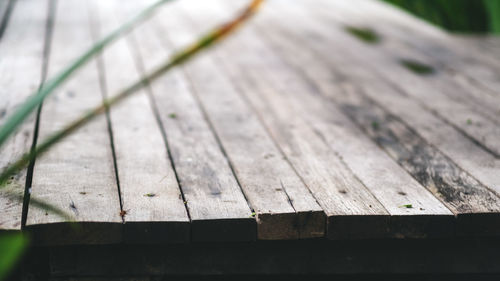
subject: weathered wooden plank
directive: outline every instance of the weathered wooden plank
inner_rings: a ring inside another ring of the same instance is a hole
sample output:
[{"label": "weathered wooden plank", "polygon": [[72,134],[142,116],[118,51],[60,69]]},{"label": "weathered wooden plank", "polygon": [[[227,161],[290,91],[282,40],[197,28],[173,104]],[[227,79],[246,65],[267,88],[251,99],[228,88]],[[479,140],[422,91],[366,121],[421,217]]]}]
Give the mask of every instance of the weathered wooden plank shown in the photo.
[{"label": "weathered wooden plank", "polygon": [[462,44],[454,38],[451,34],[396,8],[378,1],[365,0],[349,1],[360,9],[376,18],[378,25],[385,25],[390,26],[402,36],[409,46],[412,46],[433,57],[434,60],[442,62],[459,71],[465,73],[475,80],[473,82],[488,88],[494,93],[498,93],[498,87],[500,87],[499,77],[500,65],[491,60],[488,54],[475,51],[471,53],[471,45],[467,44]]},{"label": "weathered wooden plank", "polygon": [[[398,118],[386,112],[371,100],[359,97],[360,93],[350,82],[340,96],[333,99],[337,102],[341,103],[345,113],[359,125],[367,134],[390,154],[403,167],[416,179],[442,201],[457,217],[457,224],[456,231],[458,235],[468,234],[477,235],[498,235],[500,231],[499,227],[500,217],[500,199],[491,191],[475,179],[435,148],[427,143],[410,128],[400,122]],[[349,101],[342,97],[346,97]]]},{"label": "weathered wooden plank", "polygon": [[[28,215],[27,226],[33,233],[38,242],[48,244],[70,244],[74,243],[85,244],[113,243],[121,240],[121,227],[120,206],[110,142],[105,118],[101,116],[59,143],[36,162],[33,178],[32,194],[65,211],[73,217],[78,224],[76,226],[62,218],[30,206]],[[40,118],[40,139],[43,139],[92,107],[102,103],[96,65],[93,61],[80,70],[77,77],[71,79],[54,94],[46,100]],[[92,44],[88,10],[85,2],[77,0],[58,1],[49,68],[49,76],[57,72],[73,60]]]},{"label": "weathered wooden plank", "polygon": [[[328,217],[328,225],[327,234],[329,238],[336,239],[344,238],[351,239],[355,238],[382,237],[388,235],[388,226],[389,216],[383,207],[376,199],[342,162],[333,150],[319,138],[299,114],[295,112],[286,95],[294,89],[288,86],[289,81],[302,81],[300,77],[277,57],[270,48],[261,41],[252,30],[244,28],[216,50],[219,59],[225,67],[221,72],[227,72],[233,81],[237,81],[237,87],[259,114],[262,121],[266,126],[285,155],[309,188],[324,210]],[[221,9],[219,5],[211,5],[212,9],[203,6],[203,14],[197,13],[196,18],[210,17],[215,18],[221,18],[229,12]]]},{"label": "weathered wooden plank", "polygon": [[[345,52],[355,59],[357,63],[362,63],[369,67],[384,80],[389,82],[411,97],[423,104],[424,106],[448,122],[454,125],[456,129],[462,132],[482,145],[489,151],[496,156],[500,155],[500,144],[497,140],[500,135],[500,128],[497,122],[483,115],[479,108],[471,109],[470,107],[459,102],[460,95],[456,94],[456,98],[450,98],[451,92],[448,92],[448,95],[428,84],[425,79],[409,71],[399,64],[398,60],[386,54],[381,53],[379,49],[369,46],[350,36],[341,29],[328,27],[317,20],[313,21],[309,20],[310,25],[303,34],[303,36],[313,36],[310,34],[316,34],[315,40],[317,43],[322,42],[339,42],[340,39],[344,44],[336,44],[332,46],[340,52]],[[294,9],[304,11],[300,7]],[[313,17],[306,17],[309,19]]]},{"label": "weathered wooden plank", "polygon": [[[12,13],[9,26],[0,42],[0,98],[0,126],[5,124],[6,120],[31,93],[36,91],[42,81],[44,47],[46,34],[45,26],[49,15],[49,8],[48,1],[19,1]],[[11,196],[23,197],[26,178],[26,170],[23,171],[12,177],[5,187],[0,190],[0,231],[16,231],[21,229],[22,203]],[[0,149],[0,171],[2,171],[30,149],[33,137],[35,118],[33,114],[20,128]]]},{"label": "weathered wooden plank", "polygon": [[[318,1],[315,5],[311,5],[309,10],[329,25],[341,27],[347,26],[362,27],[369,26],[380,38],[378,44],[374,45],[380,52],[389,56],[404,66],[404,61],[416,62],[430,68],[429,73],[420,73],[421,82],[446,95],[446,99],[453,99],[483,114],[494,122],[498,119],[500,111],[500,101],[498,93],[478,83],[473,79],[479,79],[478,75],[472,76],[466,72],[470,68],[468,64],[451,64],[434,57],[429,49],[423,50],[412,47],[407,41],[425,40],[416,35],[408,36],[408,32],[398,27],[401,25],[380,23],[376,16],[372,16],[374,11],[365,8],[370,5],[359,5],[353,6],[352,2],[338,1],[334,2],[328,1]],[[456,58],[453,62],[460,61],[464,56]],[[470,47],[470,53],[479,52]]]},{"label": "weathered wooden plank", "polygon": [[[380,96],[389,91],[377,88],[379,83],[369,78],[369,74],[361,75],[363,66],[349,65],[352,61],[350,57],[346,57],[338,53],[332,53],[330,44],[323,47],[314,47],[309,50],[299,49],[300,53],[309,52],[308,60],[301,60],[300,65],[309,65],[307,72],[311,80],[317,83],[326,95],[342,106],[344,112],[360,126],[376,142],[383,148],[423,185],[444,202],[446,206],[458,216],[457,229],[459,233],[470,232],[473,228],[476,234],[485,234],[489,235],[498,233],[498,218],[496,214],[499,210],[500,202],[498,197],[434,147],[428,144],[411,129],[380,107],[370,99],[362,98],[363,92],[362,88],[375,88],[374,99],[380,100]],[[415,119],[417,114],[422,115],[422,111],[415,111]],[[475,221],[478,225],[472,225],[469,221]],[[326,62],[320,59],[327,56]],[[360,88],[356,85],[366,85]],[[474,215],[476,219],[469,219]]]},{"label": "weathered wooden plank", "polygon": [[[157,113],[163,127],[172,160],[192,223],[191,228],[192,239],[196,241],[213,241],[256,240],[256,225],[251,211],[223,153],[218,144],[215,137],[190,91],[189,84],[179,70],[173,68],[171,72],[156,80],[151,85],[151,92]],[[170,52],[165,49],[154,30],[158,27],[152,23],[145,23],[134,35],[138,43],[138,50],[146,71],[150,70],[167,59]],[[158,14],[158,20],[164,20],[163,14]],[[131,9],[137,4],[129,2]]]},{"label": "weathered wooden plank", "polygon": [[465,44],[469,45],[473,48],[475,52],[480,52],[484,55],[486,55],[491,59],[500,64],[500,41],[499,37],[494,35],[474,34],[454,34],[454,39],[460,43],[458,44]]},{"label": "weathered wooden plank", "polygon": [[[113,138],[122,204],[122,208],[126,213],[124,217],[124,240],[130,242],[156,243],[163,242],[187,242],[189,238],[189,219],[174,171],[170,162],[166,145],[152,107],[153,100],[147,93],[148,89],[144,89],[117,106],[110,109],[110,122]],[[127,44],[127,40],[120,40],[103,52],[100,72],[103,90],[106,95],[111,97],[125,86],[132,83],[140,78],[139,72],[140,68],[136,67],[135,61],[131,47]],[[92,1],[93,12],[99,19],[99,31],[100,35],[107,34],[118,27],[117,17],[123,22],[129,16],[124,13],[121,1],[97,1]],[[145,5],[142,3],[135,12]]]},{"label": "weathered wooden plank", "polygon": [[[320,97],[319,89],[309,83],[308,87],[288,93],[290,100],[294,100],[301,112],[315,132],[339,154],[348,166],[383,205],[391,215],[391,231],[395,237],[423,237],[437,235],[452,235],[452,219],[451,212],[386,154],[361,132],[356,127],[351,121],[347,119],[335,105]],[[281,6],[279,13],[271,10],[270,2],[268,8],[262,10],[259,18],[256,22],[259,27],[259,32],[265,35],[266,40],[290,63],[294,65],[304,65],[298,62],[301,56],[301,45],[292,45],[281,33],[284,26],[294,26],[294,30],[297,30],[294,16],[284,13],[288,8]],[[300,87],[299,83],[294,83],[292,87]],[[412,204],[412,208],[404,208],[408,204]],[[286,81],[286,83],[293,83],[293,81]],[[294,47],[297,51],[292,52]]]},{"label": "weathered wooden plank", "polygon": [[[346,77],[352,77],[354,82],[362,88],[364,93],[384,106],[392,114],[399,117],[427,141],[445,154],[461,167],[482,183],[499,194],[500,174],[496,172],[500,167],[500,161],[447,123],[422,106],[380,80],[370,69],[366,69],[365,65],[360,61],[353,61],[352,56],[347,56],[342,52],[332,52],[332,48],[337,45],[337,41],[331,40],[324,44],[308,44],[313,47],[311,52],[323,55],[331,66],[340,76],[337,81],[341,83]],[[321,59],[316,59],[314,66],[307,69],[312,77],[317,77],[327,81],[332,79],[330,74],[329,66],[320,68],[323,63]],[[291,44],[304,44],[300,36],[298,37],[283,28],[281,31],[286,34],[285,38],[294,39]],[[300,50],[301,55],[308,53]],[[357,81],[365,81],[358,84]]]},{"label": "weathered wooden plank", "polygon": [[[259,239],[291,239],[321,237],[324,235],[325,223],[324,213],[310,192],[278,149],[255,113],[239,94],[227,77],[225,72],[221,72],[215,60],[208,54],[203,54],[196,58],[185,67],[185,72],[193,87],[193,92],[206,116],[216,133],[237,177],[243,191],[256,214],[257,222],[257,233]],[[168,32],[174,45],[180,47],[194,40],[199,32],[206,31],[205,26],[215,26],[221,20],[213,17],[198,18],[199,13],[212,4],[184,1],[183,5],[184,11],[189,11],[189,16],[182,16],[182,10],[174,10],[165,15],[162,21],[166,26],[176,26],[175,32]],[[195,28],[188,28],[190,22],[181,20],[189,17],[196,20]]]},{"label": "weathered wooden plank", "polygon": [[[452,99],[490,118],[493,122],[497,121],[500,111],[500,102],[499,95],[475,81],[476,77],[472,77],[465,72],[470,67],[466,65],[457,65],[453,67],[429,54],[429,50],[420,50],[408,45],[408,33],[395,24],[385,24],[372,15],[373,11],[369,9],[363,10],[368,5],[359,5],[353,6],[352,2],[338,1],[334,2],[328,1],[319,1],[309,10],[329,25],[341,27],[348,26],[360,27],[369,26],[380,38],[379,43],[375,45],[380,54],[384,53],[404,66],[404,61],[416,62],[430,68],[428,73],[421,73],[417,75],[421,81],[433,89],[446,95],[445,99]],[[415,41],[423,40],[412,34],[411,38]],[[470,53],[478,52],[471,48]],[[462,58],[456,58],[454,62]]]}]

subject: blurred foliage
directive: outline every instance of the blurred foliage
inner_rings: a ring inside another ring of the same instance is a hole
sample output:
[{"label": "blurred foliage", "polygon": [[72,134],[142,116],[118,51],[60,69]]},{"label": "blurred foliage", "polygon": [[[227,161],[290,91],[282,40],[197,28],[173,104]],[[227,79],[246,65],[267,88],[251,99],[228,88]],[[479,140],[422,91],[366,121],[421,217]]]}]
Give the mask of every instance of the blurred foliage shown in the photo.
[{"label": "blurred foliage", "polygon": [[25,249],[28,243],[27,238],[23,234],[19,233],[14,233],[12,234],[4,234],[0,235],[0,280],[4,280],[12,269],[14,264],[18,261]]},{"label": "blurred foliage", "polygon": [[384,0],[411,12],[416,15],[448,30],[462,32],[475,32],[479,33],[488,32],[500,34],[500,0]]}]

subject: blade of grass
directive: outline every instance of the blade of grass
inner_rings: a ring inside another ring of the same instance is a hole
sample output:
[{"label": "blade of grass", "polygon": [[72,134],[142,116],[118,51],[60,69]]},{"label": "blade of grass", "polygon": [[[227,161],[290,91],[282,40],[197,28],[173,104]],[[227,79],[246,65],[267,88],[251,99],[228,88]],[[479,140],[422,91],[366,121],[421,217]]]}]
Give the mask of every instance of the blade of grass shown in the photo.
[{"label": "blade of grass", "polygon": [[[43,200],[31,197],[29,203],[30,205],[35,207],[47,211],[45,212],[50,212],[70,222],[74,221],[74,219],[68,213],[61,209],[48,203]],[[21,202],[23,202],[24,195],[7,191],[5,196],[3,195],[4,197]]]},{"label": "blade of grass", "polygon": [[0,188],[2,188],[2,184],[13,174],[17,172],[27,165],[33,158],[40,155],[45,152],[53,145],[104,112],[109,108],[136,92],[141,88],[156,79],[175,66],[183,63],[197,53],[224,38],[238,27],[246,20],[257,11],[263,0],[253,0],[237,17],[206,34],[189,46],[173,54],[173,56],[163,64],[138,81],[133,83],[109,99],[105,100],[101,105],[96,107],[68,125],[61,130],[48,137],[29,153],[25,154],[5,170],[0,176]]},{"label": "blade of grass", "polygon": [[165,3],[173,0],[159,0],[139,13],[138,15],[128,21],[99,41],[77,59],[70,65],[55,76],[55,77],[48,79],[41,89],[34,93],[9,117],[4,125],[0,129],[0,147],[24,120],[41,104],[45,97],[51,93],[63,82],[82,66],[111,43],[134,28],[139,23],[147,18],[159,7]]}]

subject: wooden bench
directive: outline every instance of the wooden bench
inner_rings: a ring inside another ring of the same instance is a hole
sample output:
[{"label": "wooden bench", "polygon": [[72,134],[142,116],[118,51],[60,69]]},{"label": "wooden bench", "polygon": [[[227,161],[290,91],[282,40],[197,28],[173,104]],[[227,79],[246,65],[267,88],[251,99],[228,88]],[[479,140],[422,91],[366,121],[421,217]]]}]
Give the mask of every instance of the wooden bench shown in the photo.
[{"label": "wooden bench", "polygon": [[[296,247],[303,254],[315,248],[321,255],[304,254],[333,268],[323,271],[308,263],[298,266],[297,273],[348,273],[353,268],[365,268],[366,274],[379,263],[369,263],[370,252],[391,249],[385,256],[388,263],[380,272],[394,272],[395,264],[406,264],[404,272],[436,272],[430,262],[418,269],[411,257],[405,261],[403,249],[422,249],[417,258],[428,259],[435,248],[445,258],[457,253],[451,246],[461,242],[468,250],[441,270],[449,272],[498,272],[498,265],[461,267],[475,256],[499,250],[500,224],[500,65],[497,39],[466,39],[445,32],[382,2],[371,0],[331,1],[326,0],[302,1],[268,0],[251,22],[222,43],[162,77],[54,147],[31,168],[12,178],[7,187],[0,190],[0,232],[26,231],[41,251],[51,257],[53,275],[79,274],[95,265],[90,256],[118,256],[140,252],[136,258],[165,253],[164,261],[187,250],[191,267],[177,270],[177,263],[163,262],[159,274],[190,272],[199,263],[200,273],[253,273],[230,269],[244,264],[245,256],[229,261],[238,250],[260,259],[266,255],[285,260],[276,272],[265,266],[272,258],[261,260],[254,273],[286,273],[285,267],[300,265],[301,256],[284,249]],[[39,115],[33,115],[0,151],[0,170],[29,150],[34,140],[41,140],[163,62],[175,50],[196,39],[198,35],[230,17],[245,1],[214,0],[206,1],[183,0],[169,3],[151,18],[111,46],[45,100]],[[11,0],[0,4],[0,107],[0,126],[25,98],[103,36],[152,1]],[[70,213],[77,225],[45,210],[12,199],[12,193],[22,195],[27,185],[32,198],[41,199]],[[336,267],[332,265],[349,256],[349,248],[359,257]],[[228,261],[220,264],[203,263],[194,256]],[[78,255],[80,263],[68,264],[68,255]],[[210,253],[215,246],[224,254]],[[137,275],[139,266],[128,273]]]}]

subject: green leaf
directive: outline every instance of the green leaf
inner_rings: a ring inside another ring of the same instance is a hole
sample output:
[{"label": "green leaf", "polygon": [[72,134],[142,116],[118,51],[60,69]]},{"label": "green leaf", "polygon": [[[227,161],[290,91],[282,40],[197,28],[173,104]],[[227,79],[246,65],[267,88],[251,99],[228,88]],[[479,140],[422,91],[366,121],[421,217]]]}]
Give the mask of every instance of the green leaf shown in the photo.
[{"label": "green leaf", "polygon": [[[262,0],[253,0],[249,6],[236,18],[205,34],[196,41],[175,53],[161,65],[137,81],[133,83],[109,99],[103,101],[103,103],[89,111],[60,130],[49,136],[33,149],[21,157],[0,174],[0,188],[4,187],[3,183],[7,181],[9,177],[25,167],[31,160],[47,151],[50,147],[107,110],[109,108],[125,99],[167,72],[174,67],[185,62],[202,50],[207,48],[224,38],[230,33],[237,29],[236,27],[255,13]],[[170,0],[163,0],[159,2],[165,2]]]},{"label": "green leaf", "polygon": [[88,50],[71,64],[54,77],[45,82],[41,89],[34,93],[11,115],[0,129],[0,148],[7,139],[22,123],[43,101],[45,97],[52,93],[52,92],[78,69],[100,52],[108,45],[134,28],[136,24],[150,16],[158,7],[172,0],[160,0],[142,11],[136,16],[112,32],[95,44]]},{"label": "green leaf", "polygon": [[[52,213],[68,221],[73,221],[73,218],[68,213],[63,210],[44,201],[43,200],[32,197],[31,197],[29,201],[30,206],[32,206]],[[21,202],[23,202],[24,197],[23,194],[20,194],[10,190],[6,190],[2,195],[3,197],[7,198]]]},{"label": "green leaf", "polygon": [[373,44],[380,42],[380,38],[377,33],[376,33],[372,30],[368,28],[363,28],[350,26],[346,26],[348,27],[345,27],[345,30],[352,35],[362,41],[366,43]]},{"label": "green leaf", "polygon": [[429,75],[435,72],[434,68],[433,67],[417,61],[409,59],[401,59],[400,62],[402,66],[415,73],[421,75]]},{"label": "green leaf", "polygon": [[413,208],[412,204],[407,204],[399,206],[401,208]]},{"label": "green leaf", "polygon": [[1,234],[0,237],[0,280],[5,279],[16,263],[19,259],[26,248],[28,244],[28,238],[21,233],[16,233],[14,234]]}]

